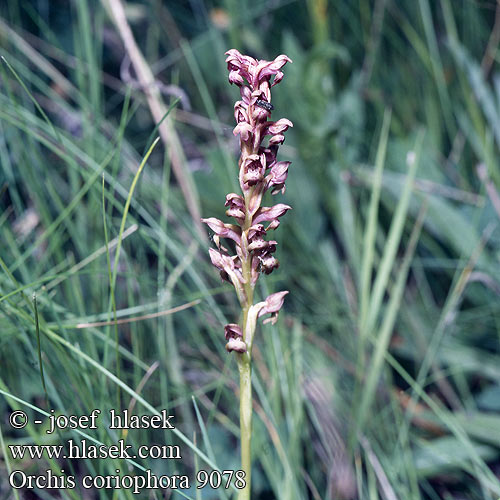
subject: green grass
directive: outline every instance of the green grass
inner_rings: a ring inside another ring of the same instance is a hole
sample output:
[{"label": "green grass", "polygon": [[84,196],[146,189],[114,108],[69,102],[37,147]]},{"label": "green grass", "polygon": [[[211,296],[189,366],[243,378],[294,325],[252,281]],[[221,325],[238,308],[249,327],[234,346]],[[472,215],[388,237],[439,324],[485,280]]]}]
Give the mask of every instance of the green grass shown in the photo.
[{"label": "green grass", "polygon": [[[232,47],[267,60],[283,52],[292,58],[282,83],[273,90],[274,118],[287,117],[294,122],[280,156],[292,162],[283,202],[292,206],[277,234],[280,269],[260,282],[259,298],[278,290],[290,290],[278,325],[259,327],[254,348],[254,498],[259,499],[460,499],[497,500],[500,496],[500,317],[498,303],[500,288],[500,131],[499,54],[490,42],[497,3],[462,0],[310,2],[220,1],[216,12],[210,2],[128,2],[129,21],[141,50],[168,92],[162,95],[180,145],[181,171],[193,182],[188,205],[164,142],[154,142],[160,128],[152,119],[143,90],[120,80],[124,51],[116,30],[101,2],[86,0],[64,3],[5,0],[0,19],[0,499],[24,497],[8,486],[9,471],[21,469],[33,474],[49,469],[75,476],[122,473],[189,474],[193,488],[172,493],[170,498],[219,499],[234,498],[234,490],[195,490],[195,472],[200,469],[234,470],[239,468],[237,365],[224,349],[223,325],[236,319],[237,303],[230,287],[221,283],[208,258],[209,239],[200,235],[189,211],[199,200],[202,215],[224,217],[223,197],[237,186],[237,146],[233,138],[233,104],[240,94],[228,84],[223,52]],[[82,437],[110,445],[123,437],[134,449],[143,444],[179,444],[183,460],[14,460],[7,446],[18,444],[57,444]],[[115,407],[153,415],[165,408],[175,415],[176,430],[130,430],[126,435],[108,428],[105,415]],[[102,411],[99,429],[48,433],[32,421],[54,409],[57,414],[87,415],[96,407]],[[33,498],[83,498],[79,488],[58,491],[35,489]],[[13,430],[7,415],[22,408],[31,420],[24,430]],[[129,490],[93,490],[89,498],[133,499]],[[113,325],[112,321],[146,316],[150,318]],[[155,315],[188,303],[177,312]],[[157,490],[149,497],[164,498]]]}]

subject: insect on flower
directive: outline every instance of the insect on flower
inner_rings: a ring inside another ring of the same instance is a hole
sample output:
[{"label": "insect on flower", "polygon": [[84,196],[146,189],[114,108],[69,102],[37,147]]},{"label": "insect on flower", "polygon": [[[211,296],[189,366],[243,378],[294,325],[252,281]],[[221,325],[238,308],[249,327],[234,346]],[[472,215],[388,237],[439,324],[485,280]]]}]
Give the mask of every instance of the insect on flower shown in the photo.
[{"label": "insect on flower", "polygon": [[257,100],[256,101],[256,105],[268,111],[272,111],[274,108],[274,106],[270,103],[264,100],[259,99]]}]

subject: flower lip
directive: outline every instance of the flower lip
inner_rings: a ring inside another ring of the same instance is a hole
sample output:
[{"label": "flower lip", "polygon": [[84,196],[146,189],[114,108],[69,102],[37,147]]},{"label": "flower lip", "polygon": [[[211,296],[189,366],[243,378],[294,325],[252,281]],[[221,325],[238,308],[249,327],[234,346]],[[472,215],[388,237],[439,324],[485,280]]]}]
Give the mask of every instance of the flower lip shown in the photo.
[{"label": "flower lip", "polygon": [[224,326],[225,337],[228,342],[226,345],[226,349],[228,352],[235,351],[241,353],[247,352],[247,347],[245,342],[243,340],[243,335],[240,325],[233,323],[231,323]]},{"label": "flower lip", "polygon": [[262,238],[260,238],[253,240],[247,248],[251,251],[265,252],[266,254],[270,253],[274,253],[276,251],[277,243],[275,240],[271,240],[267,241]]},{"label": "flower lip", "polygon": [[226,350],[229,352],[235,351],[241,354],[247,352],[247,346],[245,342],[243,340],[235,338],[231,338],[227,343],[226,346]]},{"label": "flower lip", "polygon": [[279,266],[279,261],[273,256],[269,254],[265,254],[264,256],[260,258],[262,269],[262,271],[266,274],[270,274],[273,270],[278,268]]},{"label": "flower lip", "polygon": [[263,174],[258,170],[249,170],[245,173],[243,177],[243,181],[249,186],[253,186],[259,183],[263,178]]}]

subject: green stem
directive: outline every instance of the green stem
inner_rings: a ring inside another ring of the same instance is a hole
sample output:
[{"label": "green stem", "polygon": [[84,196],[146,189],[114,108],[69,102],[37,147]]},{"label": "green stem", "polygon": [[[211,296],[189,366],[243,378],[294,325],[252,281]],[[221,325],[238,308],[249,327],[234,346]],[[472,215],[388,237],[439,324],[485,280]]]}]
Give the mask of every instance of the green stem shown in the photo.
[{"label": "green stem", "polygon": [[243,335],[243,339],[247,344],[247,352],[238,355],[238,365],[240,377],[240,431],[241,453],[241,468],[245,473],[245,487],[238,492],[238,500],[250,500],[251,484],[251,465],[252,401],[251,370],[251,350],[255,327],[251,331],[247,332],[249,311],[253,303],[253,287],[251,281],[251,258],[247,246],[247,239],[248,229],[251,223],[247,216],[243,230],[245,234],[242,239],[244,254],[249,257],[242,259],[242,272],[245,283],[244,287],[245,291],[246,302],[242,304],[243,314],[242,329]]},{"label": "green stem", "polygon": [[[243,341],[247,344],[247,352],[237,355],[240,378],[240,432],[241,454],[241,468],[245,473],[245,487],[238,491],[238,500],[250,500],[251,490],[251,446],[252,424],[252,408],[251,361],[251,351],[255,330],[255,321],[252,322],[253,326],[247,333],[249,312],[253,304],[254,283],[252,285],[252,257],[248,248],[248,233],[252,223],[252,215],[249,209],[249,202],[254,194],[254,187],[244,194],[245,202],[245,217],[242,227],[241,245],[242,255],[241,263],[244,286],[244,299],[241,303],[243,315],[242,322]],[[240,166],[244,157],[255,152],[243,150],[240,161]]]},{"label": "green stem", "polygon": [[245,487],[238,492],[238,500],[250,500],[251,484],[251,454],[252,410],[251,362],[251,359],[248,352],[238,357],[238,361],[240,377],[240,430],[241,452],[241,468],[245,473]]}]

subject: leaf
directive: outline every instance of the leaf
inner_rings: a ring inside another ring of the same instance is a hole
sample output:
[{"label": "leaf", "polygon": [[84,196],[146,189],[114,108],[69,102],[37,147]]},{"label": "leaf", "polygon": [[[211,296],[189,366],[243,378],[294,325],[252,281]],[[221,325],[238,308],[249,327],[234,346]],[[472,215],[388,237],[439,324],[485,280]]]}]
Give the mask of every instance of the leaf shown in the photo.
[{"label": "leaf", "polygon": [[[414,454],[414,462],[419,476],[424,477],[435,477],[443,473],[459,469],[468,471],[472,469],[470,462],[470,453],[459,440],[454,437],[447,436],[428,442],[422,441],[418,446]],[[491,446],[480,444],[473,444],[475,450],[480,457],[486,461],[494,459],[498,456],[497,450]]]}]

